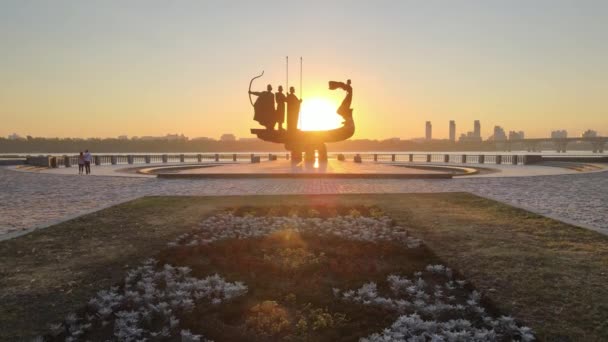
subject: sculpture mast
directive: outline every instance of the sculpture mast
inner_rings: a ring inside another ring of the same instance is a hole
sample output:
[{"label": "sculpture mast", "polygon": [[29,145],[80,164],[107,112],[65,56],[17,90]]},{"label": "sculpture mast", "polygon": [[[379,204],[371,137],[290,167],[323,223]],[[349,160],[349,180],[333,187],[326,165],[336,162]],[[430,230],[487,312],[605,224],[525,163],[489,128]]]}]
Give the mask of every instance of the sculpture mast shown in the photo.
[{"label": "sculpture mast", "polygon": [[[302,101],[302,57],[300,57],[300,96],[299,100]],[[300,128],[301,130],[302,124],[301,125],[302,120],[302,116],[300,115],[298,115],[298,125]]]}]

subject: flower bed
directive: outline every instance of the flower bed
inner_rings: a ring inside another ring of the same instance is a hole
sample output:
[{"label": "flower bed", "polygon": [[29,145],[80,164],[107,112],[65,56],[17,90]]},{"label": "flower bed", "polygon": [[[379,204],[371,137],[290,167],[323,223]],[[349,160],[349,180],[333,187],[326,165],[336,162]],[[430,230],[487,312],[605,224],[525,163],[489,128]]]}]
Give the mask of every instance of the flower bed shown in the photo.
[{"label": "flower bed", "polygon": [[207,339],[219,341],[257,341],[276,340],[299,341],[398,341],[402,340],[429,341],[528,341],[534,339],[530,329],[517,324],[513,318],[501,314],[453,270],[441,264],[419,239],[409,235],[406,227],[399,226],[377,207],[268,207],[264,208],[238,208],[219,212],[207,218],[194,230],[170,243],[157,257],[128,272],[122,284],[100,292],[78,313],[69,315],[63,322],[52,325],[46,340],[76,340],[159,341],[167,340],[200,341]]}]

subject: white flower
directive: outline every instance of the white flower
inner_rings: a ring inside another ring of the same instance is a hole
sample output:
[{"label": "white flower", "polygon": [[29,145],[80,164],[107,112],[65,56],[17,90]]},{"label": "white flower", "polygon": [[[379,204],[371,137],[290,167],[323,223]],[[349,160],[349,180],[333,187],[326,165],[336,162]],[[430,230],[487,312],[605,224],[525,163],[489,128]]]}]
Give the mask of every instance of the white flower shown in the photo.
[{"label": "white flower", "polygon": [[[65,319],[66,325],[56,324],[50,327],[55,337],[67,330],[67,340],[74,340],[85,337],[85,331],[91,330],[95,321],[100,322],[103,327],[113,323],[114,335],[117,340],[124,341],[144,340],[150,337],[170,337],[170,331],[179,325],[179,320],[176,315],[182,312],[192,310],[200,299],[208,299],[218,304],[225,300],[229,300],[247,293],[247,286],[241,282],[228,282],[217,274],[201,279],[190,277],[191,269],[187,267],[176,267],[167,264],[157,271],[155,260],[149,259],[141,266],[128,272],[125,278],[125,284],[122,290],[117,287],[113,287],[108,290],[99,291],[96,296],[89,301],[90,307],[98,314],[93,316],[87,314],[85,324],[80,323],[85,321],[74,314],[68,315]],[[145,324],[153,322],[162,322],[159,331],[155,332],[144,329]],[[197,335],[192,335],[194,341]]]},{"label": "white flower", "polygon": [[197,335],[193,334],[188,330],[182,330],[180,334],[181,336],[181,341],[184,342],[197,342],[201,341],[201,335]]},{"label": "white flower", "polygon": [[[481,295],[478,291],[471,291],[466,297],[444,294],[444,287],[448,291],[455,291],[455,283],[451,280],[443,285],[433,284],[437,278],[436,274],[441,274],[451,278],[451,269],[441,265],[428,265],[425,272],[415,272],[417,279],[413,282],[404,277],[392,274],[387,277],[387,282],[393,296],[385,297],[378,293],[378,286],[372,282],[364,283],[357,291],[334,289],[334,293],[341,293],[340,299],[359,303],[363,305],[371,305],[397,311],[402,315],[392,325],[381,332],[360,339],[360,341],[473,341],[490,341],[515,339],[521,341],[531,341],[535,338],[530,328],[518,326],[513,318],[509,316],[503,316],[496,320],[488,316],[485,309],[480,305]],[[445,321],[437,321],[447,314],[458,318]],[[418,313],[434,318],[436,320],[424,320]],[[465,281],[458,281],[459,286],[464,286]],[[450,304],[443,302],[444,297]],[[432,297],[435,302],[429,302]]]},{"label": "white flower", "polygon": [[173,246],[183,245],[190,246],[210,243],[218,240],[232,238],[247,238],[267,235],[287,227],[296,231],[310,231],[322,234],[332,234],[357,240],[372,241],[388,240],[401,241],[409,248],[415,248],[421,245],[421,240],[408,236],[407,232],[401,227],[395,226],[391,219],[387,217],[375,218],[359,216],[355,217],[349,215],[332,217],[323,219],[317,217],[311,218],[305,218],[294,216],[257,217],[253,216],[236,216],[230,212],[224,212],[209,217],[202,222],[198,231],[191,234],[186,234],[179,237],[168,245]]},{"label": "white flower", "polygon": [[55,324],[50,324],[49,327],[50,331],[53,336],[57,336],[63,332],[64,332],[65,329],[62,323],[59,323]]}]

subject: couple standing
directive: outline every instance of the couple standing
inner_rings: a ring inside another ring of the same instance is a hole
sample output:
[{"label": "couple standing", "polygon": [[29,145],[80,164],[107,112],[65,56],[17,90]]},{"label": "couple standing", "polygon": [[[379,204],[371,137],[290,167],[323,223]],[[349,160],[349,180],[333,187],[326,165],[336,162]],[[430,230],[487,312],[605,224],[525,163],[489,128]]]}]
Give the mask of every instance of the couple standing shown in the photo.
[{"label": "couple standing", "polygon": [[[277,94],[272,94],[272,87],[269,83],[265,92],[255,92],[249,91],[249,94],[259,96],[255,102],[254,107],[254,120],[258,121],[261,125],[265,126],[267,130],[273,130],[275,125],[278,123],[278,129],[283,131],[283,124],[285,121],[285,109],[287,103],[287,131],[293,131],[297,130],[300,107],[302,100],[297,98],[294,87],[290,87],[288,95],[283,94],[283,87],[279,85]],[[277,105],[275,109],[275,99]]]},{"label": "couple standing", "polygon": [[79,171],[79,175],[83,175],[85,171],[88,176],[91,173],[90,168],[91,163],[92,159],[92,156],[88,150],[85,150],[85,153],[81,152],[80,152],[78,161]]}]

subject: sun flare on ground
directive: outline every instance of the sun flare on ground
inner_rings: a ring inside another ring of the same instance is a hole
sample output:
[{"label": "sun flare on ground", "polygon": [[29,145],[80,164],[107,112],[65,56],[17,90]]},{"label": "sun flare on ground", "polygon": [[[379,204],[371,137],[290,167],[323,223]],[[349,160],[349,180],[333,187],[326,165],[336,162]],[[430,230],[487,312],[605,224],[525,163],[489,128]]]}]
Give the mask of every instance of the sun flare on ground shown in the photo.
[{"label": "sun flare on ground", "polygon": [[328,99],[322,98],[313,98],[309,99],[305,99],[302,103],[300,114],[300,119],[299,128],[304,131],[331,130],[341,126],[343,120],[336,112],[339,105]]}]

